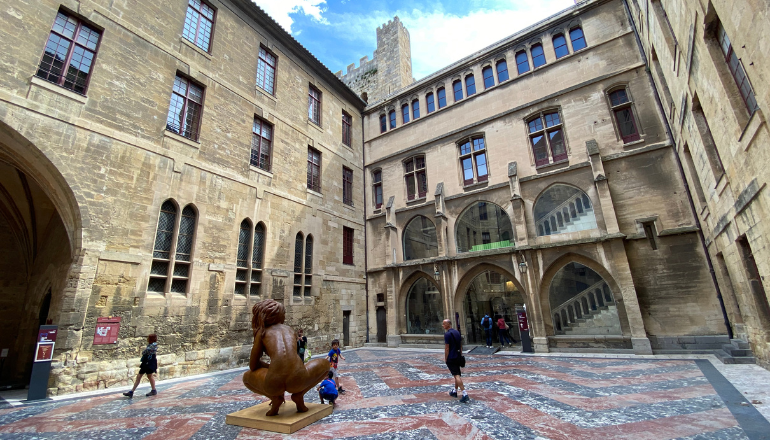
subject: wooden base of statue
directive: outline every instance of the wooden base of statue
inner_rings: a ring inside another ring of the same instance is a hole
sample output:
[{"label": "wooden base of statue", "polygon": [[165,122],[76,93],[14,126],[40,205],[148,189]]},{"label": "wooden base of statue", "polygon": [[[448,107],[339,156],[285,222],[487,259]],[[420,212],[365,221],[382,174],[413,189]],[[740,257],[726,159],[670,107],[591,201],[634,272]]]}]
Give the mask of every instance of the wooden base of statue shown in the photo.
[{"label": "wooden base of statue", "polygon": [[293,433],[333,413],[333,407],[327,404],[305,403],[309,410],[303,413],[297,413],[295,403],[288,399],[281,407],[278,415],[269,417],[265,415],[270,409],[269,401],[226,415],[226,424],[239,426],[287,434]]}]

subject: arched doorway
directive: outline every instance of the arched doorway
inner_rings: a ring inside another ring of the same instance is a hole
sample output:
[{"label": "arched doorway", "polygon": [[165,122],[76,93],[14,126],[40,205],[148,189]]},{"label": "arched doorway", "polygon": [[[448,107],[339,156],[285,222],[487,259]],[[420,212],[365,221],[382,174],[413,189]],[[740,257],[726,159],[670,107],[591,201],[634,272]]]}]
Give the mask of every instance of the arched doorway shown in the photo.
[{"label": "arched doorway", "polygon": [[[509,326],[509,334],[514,341],[522,340],[518,330],[516,311],[525,307],[524,295],[517,288],[514,282],[498,271],[492,270],[487,270],[474,277],[468,287],[463,303],[465,322],[466,339],[470,344],[485,343],[485,335],[480,323],[486,313],[496,322],[501,316]],[[492,333],[497,334],[494,328]]]},{"label": "arched doorway", "polygon": [[410,287],[406,300],[407,333],[412,334],[439,334],[443,333],[442,323],[444,314],[441,297],[440,293],[434,284],[424,277],[419,277]]},{"label": "arched doorway", "polygon": [[555,334],[570,335],[622,335],[622,329],[614,296],[608,284],[597,272],[582,264],[575,262],[570,262],[560,269],[552,279],[549,290],[549,301]]}]

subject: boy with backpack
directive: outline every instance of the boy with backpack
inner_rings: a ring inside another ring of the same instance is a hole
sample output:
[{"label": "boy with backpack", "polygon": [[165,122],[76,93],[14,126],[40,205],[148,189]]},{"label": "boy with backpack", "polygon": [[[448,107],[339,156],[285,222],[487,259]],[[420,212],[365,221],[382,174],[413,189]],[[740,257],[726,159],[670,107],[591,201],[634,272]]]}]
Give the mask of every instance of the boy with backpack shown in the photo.
[{"label": "boy with backpack", "polygon": [[493,322],[491,317],[487,314],[485,314],[481,321],[481,325],[484,330],[486,341],[486,348],[492,348],[492,334]]}]

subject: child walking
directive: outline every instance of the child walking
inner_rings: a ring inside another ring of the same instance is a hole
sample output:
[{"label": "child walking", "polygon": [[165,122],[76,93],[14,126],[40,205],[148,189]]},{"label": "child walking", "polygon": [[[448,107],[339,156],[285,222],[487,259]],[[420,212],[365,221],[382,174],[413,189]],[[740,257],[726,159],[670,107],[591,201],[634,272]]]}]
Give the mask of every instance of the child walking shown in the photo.
[{"label": "child walking", "polygon": [[322,381],[318,388],[321,404],[325,404],[324,399],[328,400],[334,407],[335,403],[338,396],[338,392],[336,388],[336,385],[333,379],[334,377],[334,372],[329,370],[328,374],[328,378]]},{"label": "child walking", "polygon": [[344,356],[341,355],[340,347],[340,343],[338,339],[334,339],[331,344],[332,347],[327,356],[326,359],[330,361],[331,365],[331,373],[333,373],[333,377],[337,386],[339,393],[345,393],[345,390],[342,388],[339,376],[338,369],[338,363],[339,359],[345,360]]},{"label": "child walking", "polygon": [[150,382],[151,390],[146,396],[153,396],[157,394],[154,375],[157,370],[157,365],[156,352],[158,347],[156,334],[150,334],[148,337],[148,346],[143,350],[140,365],[140,369],[138,373],[132,390],[123,393],[123,395],[132,399],[134,392],[140,383],[142,375],[146,374]]}]

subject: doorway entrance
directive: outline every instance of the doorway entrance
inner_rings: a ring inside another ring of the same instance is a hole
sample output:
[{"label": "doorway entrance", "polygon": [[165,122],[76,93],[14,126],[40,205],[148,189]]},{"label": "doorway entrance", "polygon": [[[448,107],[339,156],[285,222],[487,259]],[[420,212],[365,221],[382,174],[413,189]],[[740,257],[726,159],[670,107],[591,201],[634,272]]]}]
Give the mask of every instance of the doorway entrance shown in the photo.
[{"label": "doorway entrance", "polygon": [[509,328],[508,333],[513,340],[517,342],[521,340],[518,328],[516,311],[525,307],[524,295],[516,287],[514,283],[502,274],[493,270],[489,270],[477,275],[470,284],[466,294],[464,303],[466,338],[470,344],[485,344],[485,335],[481,325],[481,321],[485,315],[489,315],[494,321],[493,330],[493,340],[499,341],[497,322],[502,317]]},{"label": "doorway entrance", "polygon": [[385,307],[381,306],[376,309],[377,333],[377,343],[386,343],[387,328],[386,317],[386,312]]}]

